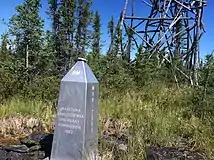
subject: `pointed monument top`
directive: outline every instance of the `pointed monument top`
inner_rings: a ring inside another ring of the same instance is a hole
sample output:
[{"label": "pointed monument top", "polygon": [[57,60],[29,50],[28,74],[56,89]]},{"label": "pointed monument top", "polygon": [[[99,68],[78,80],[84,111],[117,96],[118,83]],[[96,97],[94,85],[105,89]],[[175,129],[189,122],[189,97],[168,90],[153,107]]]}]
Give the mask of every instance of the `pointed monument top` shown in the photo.
[{"label": "pointed monument top", "polygon": [[87,60],[84,58],[78,57],[78,61],[84,61],[86,64]]},{"label": "pointed monument top", "polygon": [[83,58],[78,58],[77,62],[76,63],[62,79],[62,81],[76,82],[91,83],[98,83],[98,81],[90,68],[86,62],[87,62],[87,60]]}]

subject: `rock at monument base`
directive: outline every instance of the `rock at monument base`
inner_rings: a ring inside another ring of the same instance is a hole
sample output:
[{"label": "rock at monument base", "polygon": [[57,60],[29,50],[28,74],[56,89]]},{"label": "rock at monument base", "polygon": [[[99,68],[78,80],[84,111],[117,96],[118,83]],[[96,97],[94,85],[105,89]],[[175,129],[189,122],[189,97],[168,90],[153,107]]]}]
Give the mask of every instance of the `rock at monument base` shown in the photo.
[{"label": "rock at monument base", "polygon": [[148,147],[146,153],[147,160],[210,160],[210,159],[203,155],[199,153],[191,151],[187,148],[183,148],[167,147]]},{"label": "rock at monument base", "polygon": [[[0,160],[50,160],[51,149],[52,145],[53,138],[53,134],[49,134],[39,133],[37,134],[32,134],[23,139],[19,140],[19,142],[14,142],[14,144],[12,145],[4,144],[0,144]],[[209,158],[199,153],[190,151],[187,148],[159,147],[152,146],[147,148],[146,154],[147,160],[201,160],[210,160]],[[126,141],[121,141],[123,142],[117,142],[113,143],[114,146],[115,144],[120,151],[127,152],[127,149],[123,149],[121,150],[121,145],[123,146],[122,148],[126,148],[128,145]],[[100,141],[105,141],[111,145],[112,145],[112,144],[112,140],[100,138]],[[8,146],[12,146],[11,148]],[[27,147],[28,149],[25,148]]]},{"label": "rock at monument base", "polygon": [[22,139],[18,140],[18,142],[14,142],[14,144],[0,144],[0,160],[42,160],[50,157],[51,152],[51,148],[53,139],[53,134],[34,133]]},{"label": "rock at monument base", "polygon": [[6,145],[8,146],[4,146],[4,148],[5,150],[14,152],[19,153],[27,153],[29,149],[27,146],[23,145]]},{"label": "rock at monument base", "polygon": [[7,151],[3,150],[0,149],[0,160],[5,160],[7,157]]}]

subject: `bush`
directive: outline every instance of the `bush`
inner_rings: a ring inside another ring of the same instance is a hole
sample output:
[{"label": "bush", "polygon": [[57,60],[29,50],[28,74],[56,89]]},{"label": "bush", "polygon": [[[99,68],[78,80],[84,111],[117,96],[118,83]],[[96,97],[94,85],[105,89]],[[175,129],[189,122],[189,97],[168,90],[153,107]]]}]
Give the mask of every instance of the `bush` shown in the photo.
[{"label": "bush", "polygon": [[94,59],[93,54],[91,55],[89,55],[88,58],[89,64],[97,78],[100,83],[101,84],[107,88],[116,90],[121,91],[128,90],[126,89],[132,88],[135,86],[133,78],[129,75],[129,66],[127,62],[123,60],[118,57],[110,56],[96,56]]},{"label": "bush", "polygon": [[16,93],[16,80],[15,80],[13,75],[9,72],[4,69],[5,68],[0,68],[0,103],[1,103],[5,102],[8,98],[13,97]]},{"label": "bush", "polygon": [[59,89],[60,79],[54,76],[49,77],[45,77],[41,76],[42,77],[37,77],[32,80],[31,82],[27,83],[25,83],[22,90],[21,91],[21,96],[22,94],[25,98],[26,100],[27,98],[34,99],[39,99],[43,101],[57,101],[55,100],[59,98],[58,97]]}]

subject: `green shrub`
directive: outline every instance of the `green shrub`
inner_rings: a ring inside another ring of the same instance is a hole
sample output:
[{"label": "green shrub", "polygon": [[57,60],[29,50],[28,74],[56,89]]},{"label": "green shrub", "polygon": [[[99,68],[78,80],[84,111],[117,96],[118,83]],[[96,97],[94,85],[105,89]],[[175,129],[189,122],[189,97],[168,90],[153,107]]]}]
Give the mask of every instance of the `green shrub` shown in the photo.
[{"label": "green shrub", "polygon": [[15,93],[16,95],[16,82],[13,75],[9,72],[4,69],[5,68],[0,68],[0,103],[4,102],[5,101],[9,98],[14,96]]},{"label": "green shrub", "polygon": [[27,100],[27,98],[34,99],[39,99],[43,101],[56,101],[56,100],[58,97],[59,89],[60,79],[56,77],[52,76],[53,77],[44,77],[40,76],[42,77],[37,77],[32,80],[31,82],[27,83],[23,86],[23,90],[21,90],[21,95],[23,95]]}]

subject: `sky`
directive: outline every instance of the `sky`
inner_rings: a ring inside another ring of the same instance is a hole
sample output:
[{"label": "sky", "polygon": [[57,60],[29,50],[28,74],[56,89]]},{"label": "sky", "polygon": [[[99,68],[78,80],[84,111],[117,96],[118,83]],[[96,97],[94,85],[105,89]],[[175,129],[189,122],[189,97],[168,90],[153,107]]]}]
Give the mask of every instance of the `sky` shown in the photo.
[{"label": "sky", "polygon": [[[109,39],[107,33],[107,28],[108,22],[112,16],[114,17],[115,21],[117,21],[121,12],[123,9],[125,2],[125,0],[93,0],[92,10],[98,10],[101,16],[102,30],[102,38],[104,42],[103,50],[106,50],[109,46]],[[200,42],[200,54],[202,58],[208,53],[212,52],[214,48],[214,14],[213,10],[214,6],[214,0],[207,0],[207,6],[204,11],[204,15],[203,19],[205,26],[206,32],[203,36]],[[8,0],[6,1],[2,1],[0,7],[0,20],[4,19],[7,22],[12,15],[15,14],[15,7],[23,2],[23,0]],[[51,27],[49,18],[48,17],[45,12],[46,12],[48,5],[47,0],[41,0],[42,4],[42,8],[40,12],[40,14],[45,21],[45,29],[49,29]],[[142,13],[146,13],[146,11],[148,7],[137,5],[138,6],[136,9],[136,14],[140,15],[141,17]],[[0,34],[7,32],[7,26],[2,23],[2,21],[0,21]],[[135,1],[139,1],[141,0],[137,0]],[[140,1],[139,4],[141,4]]]}]

